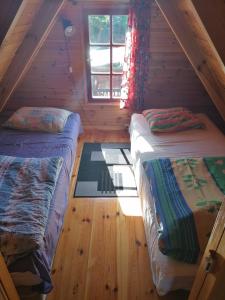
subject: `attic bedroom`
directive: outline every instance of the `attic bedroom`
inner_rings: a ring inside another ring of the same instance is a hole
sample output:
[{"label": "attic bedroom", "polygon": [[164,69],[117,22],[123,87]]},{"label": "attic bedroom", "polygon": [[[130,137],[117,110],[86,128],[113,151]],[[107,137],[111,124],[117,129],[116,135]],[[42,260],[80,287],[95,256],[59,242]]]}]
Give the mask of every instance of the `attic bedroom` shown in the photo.
[{"label": "attic bedroom", "polygon": [[0,300],[70,300],[74,299],[163,300],[224,300],[225,256],[225,71],[225,2],[221,0],[193,0],[2,0],[0,14],[0,274]]}]

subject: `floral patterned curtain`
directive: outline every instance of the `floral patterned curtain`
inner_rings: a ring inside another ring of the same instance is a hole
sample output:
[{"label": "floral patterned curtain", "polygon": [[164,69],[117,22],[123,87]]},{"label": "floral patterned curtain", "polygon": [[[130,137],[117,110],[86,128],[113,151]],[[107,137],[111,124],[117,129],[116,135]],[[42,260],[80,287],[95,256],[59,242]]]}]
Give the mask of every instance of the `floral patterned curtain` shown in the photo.
[{"label": "floral patterned curtain", "polygon": [[144,102],[145,86],[147,82],[149,70],[149,62],[150,52],[149,48],[150,40],[150,5],[151,1],[147,0],[131,0],[128,21],[128,31],[126,37],[126,45],[124,66],[122,84],[121,95],[120,108],[128,107],[131,111],[140,111],[143,107]]}]

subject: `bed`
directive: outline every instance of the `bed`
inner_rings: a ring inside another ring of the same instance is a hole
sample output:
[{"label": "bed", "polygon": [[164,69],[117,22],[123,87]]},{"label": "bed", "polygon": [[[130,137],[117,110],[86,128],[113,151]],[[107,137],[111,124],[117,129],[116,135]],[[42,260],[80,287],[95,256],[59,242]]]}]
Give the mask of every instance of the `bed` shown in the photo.
[{"label": "bed", "polygon": [[68,118],[63,133],[52,133],[34,132],[6,129],[0,129],[0,155],[3,155],[26,158],[31,157],[35,158],[52,157],[58,156],[63,157],[63,162],[50,205],[46,229],[45,228],[43,248],[33,251],[27,255],[16,260],[8,265],[9,270],[16,286],[31,286],[41,294],[46,294],[50,292],[52,288],[52,283],[50,273],[51,268],[58,240],[62,227],[65,210],[67,205],[70,181],[73,166],[77,147],[77,140],[79,135],[82,131],[80,118],[78,114],[72,113]]},{"label": "bed", "polygon": [[143,167],[143,162],[164,157],[174,158],[185,157],[225,156],[225,137],[209,119],[204,114],[199,114],[199,118],[206,124],[206,129],[195,129],[174,133],[165,133],[155,134],[151,133],[148,123],[142,114],[133,114],[131,120],[130,126],[131,152],[134,167],[134,171],[142,206],[142,210],[148,248],[153,279],[155,285],[159,294],[164,295],[172,290],[183,289],[189,290],[191,287],[199,264],[189,264],[175,260],[161,253],[158,246],[158,240],[157,223],[153,198],[150,189],[150,185]]}]

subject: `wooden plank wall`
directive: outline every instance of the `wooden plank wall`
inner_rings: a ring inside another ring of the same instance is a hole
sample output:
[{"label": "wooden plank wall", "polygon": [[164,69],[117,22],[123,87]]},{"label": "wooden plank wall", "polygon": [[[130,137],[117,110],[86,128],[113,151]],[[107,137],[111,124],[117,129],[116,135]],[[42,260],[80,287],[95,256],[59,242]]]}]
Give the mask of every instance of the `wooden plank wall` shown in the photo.
[{"label": "wooden plank wall", "polygon": [[[40,51],[33,65],[20,86],[17,90],[5,109],[12,110],[24,105],[51,106],[62,107],[74,111],[78,111],[81,115],[84,126],[93,128],[93,126],[97,128],[101,127],[115,129],[120,129],[128,126],[129,120],[127,110],[120,111],[118,105],[104,105],[86,104],[86,86],[85,63],[85,51],[83,43],[82,12],[82,4],[73,5],[72,3],[68,2],[65,8],[60,15],[69,19],[73,22],[76,30],[75,34],[68,40],[69,54],[66,50],[67,47],[65,43],[64,35],[60,16],[45,44]],[[69,65],[73,66],[73,74],[69,74]]]},{"label": "wooden plank wall", "polygon": [[39,51],[44,44],[55,23],[60,12],[67,0],[48,0],[43,2],[35,18],[32,23],[31,27],[23,42],[17,51],[15,56],[12,61],[6,73],[1,82],[3,88],[0,94],[0,111],[2,111],[5,106],[13,93],[22,81],[24,77],[30,69]]},{"label": "wooden plank wall", "polygon": [[185,55],[177,40],[160,11],[155,2],[152,6],[151,26],[150,39],[150,53],[151,57],[150,62],[149,93],[145,100],[146,107],[151,107],[149,106],[157,107],[159,106],[164,107],[176,105],[183,105],[201,111],[202,107],[212,107],[212,102]]},{"label": "wooden plank wall", "polygon": [[[60,17],[53,29],[24,80],[9,101],[6,110],[11,111],[24,105],[49,106],[63,107],[80,113],[84,126],[93,128],[116,129],[126,128],[129,123],[129,113],[125,110],[119,110],[119,107],[114,105],[96,105],[87,103],[85,71],[85,49],[83,44],[82,9],[82,4],[73,5],[69,1],[61,15],[70,19],[76,28],[76,32],[69,40],[69,55],[66,48]],[[153,2],[151,14],[150,47],[151,62],[150,66],[149,87],[145,103],[145,108],[154,107],[162,107],[178,105],[184,105],[194,109],[196,111],[216,111],[210,99],[200,81],[195,74],[190,64],[157,6]],[[68,68],[71,63],[73,70],[73,74],[69,73]]]},{"label": "wooden plank wall", "polygon": [[[156,2],[169,25],[172,31],[173,31],[183,50],[193,67],[198,77],[211,97],[214,104],[225,121],[224,84],[225,79],[224,66],[198,14],[193,5],[191,0],[172,0],[169,2],[166,0],[156,0]],[[197,101],[196,105],[200,105]]]}]

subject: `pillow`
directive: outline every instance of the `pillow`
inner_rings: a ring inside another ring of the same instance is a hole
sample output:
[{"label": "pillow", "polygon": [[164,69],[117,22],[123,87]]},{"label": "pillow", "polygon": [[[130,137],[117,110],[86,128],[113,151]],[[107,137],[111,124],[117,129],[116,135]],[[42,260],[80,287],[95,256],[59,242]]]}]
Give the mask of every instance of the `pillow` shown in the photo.
[{"label": "pillow", "polygon": [[147,110],[143,111],[143,114],[148,122],[150,126],[151,131],[154,132],[174,132],[179,131],[196,128],[204,128],[204,124],[200,121],[198,117],[188,110],[184,108],[180,107],[176,108],[164,109],[157,109]]},{"label": "pillow", "polygon": [[157,109],[148,109],[143,111],[142,113],[144,116],[149,118],[149,117],[157,115],[165,114],[175,112],[186,111],[190,112],[191,111],[184,107],[173,107],[173,108]]},{"label": "pillow", "polygon": [[21,130],[34,131],[41,131],[55,133],[62,132],[68,117],[72,112],[62,109],[47,107],[22,107],[15,112],[2,126],[6,128],[17,129]]}]

